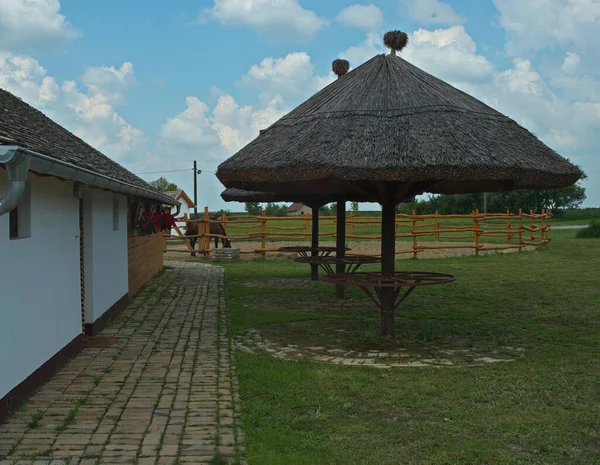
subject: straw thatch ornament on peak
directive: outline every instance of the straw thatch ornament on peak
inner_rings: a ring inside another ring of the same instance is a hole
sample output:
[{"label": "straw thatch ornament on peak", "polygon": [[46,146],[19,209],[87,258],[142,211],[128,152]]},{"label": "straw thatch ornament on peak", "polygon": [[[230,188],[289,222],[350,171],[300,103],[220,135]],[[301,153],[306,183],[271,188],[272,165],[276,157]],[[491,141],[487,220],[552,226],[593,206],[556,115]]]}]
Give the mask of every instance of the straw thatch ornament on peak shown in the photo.
[{"label": "straw thatch ornament on peak", "polygon": [[385,33],[383,39],[384,45],[390,49],[392,55],[396,55],[396,52],[401,51],[408,43],[408,35],[400,30],[388,31],[390,32]]},{"label": "straw thatch ornament on peak", "polygon": [[341,59],[337,59],[332,62],[332,70],[338,77],[339,78],[346,74],[349,70],[349,63],[347,60]]},{"label": "straw thatch ornament on peak", "polygon": [[[524,188],[540,189],[565,187],[573,184],[583,176],[581,170],[566,160],[513,120],[478,100],[411,64],[396,54],[408,43],[408,35],[399,31],[385,33],[384,42],[392,53],[378,55],[334,81],[266,129],[255,139],[219,166],[217,176],[225,186],[254,191],[348,199],[380,203],[382,207],[382,278],[395,277],[395,205],[422,193],[454,193],[508,191]],[[394,287],[381,289],[382,335],[394,335]]]}]

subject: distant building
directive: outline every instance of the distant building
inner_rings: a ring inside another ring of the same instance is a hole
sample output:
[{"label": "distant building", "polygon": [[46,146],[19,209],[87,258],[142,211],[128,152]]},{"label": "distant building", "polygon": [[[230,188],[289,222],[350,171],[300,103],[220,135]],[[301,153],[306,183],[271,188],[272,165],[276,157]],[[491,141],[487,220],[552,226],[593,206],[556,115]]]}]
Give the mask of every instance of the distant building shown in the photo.
[{"label": "distant building", "polygon": [[[178,190],[174,191],[168,191],[164,193],[171,197],[176,201],[181,203],[181,209],[180,207],[179,217],[183,217],[185,214],[189,218],[193,213],[194,208],[195,204],[185,192],[184,190]],[[177,224],[180,229],[185,227],[185,222],[178,222]],[[178,236],[177,231],[174,229],[171,230],[171,235]],[[176,207],[171,207],[171,214],[174,215],[176,211]],[[184,232],[183,228],[181,232]]]},{"label": "distant building", "polygon": [[312,215],[312,209],[309,207],[301,203],[294,203],[288,208],[287,212],[287,216],[301,216],[305,215],[309,216]]}]

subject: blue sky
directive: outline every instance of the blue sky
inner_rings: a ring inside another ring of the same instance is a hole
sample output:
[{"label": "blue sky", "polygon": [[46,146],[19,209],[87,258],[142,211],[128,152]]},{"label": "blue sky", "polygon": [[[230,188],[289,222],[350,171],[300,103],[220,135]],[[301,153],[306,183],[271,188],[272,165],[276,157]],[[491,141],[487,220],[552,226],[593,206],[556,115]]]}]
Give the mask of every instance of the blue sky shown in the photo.
[{"label": "blue sky", "polygon": [[[331,61],[339,57],[348,59],[354,68],[377,53],[383,53],[382,34],[389,29],[400,29],[408,32],[411,40],[402,57],[480,99],[519,122],[560,153],[581,165],[588,174],[586,206],[600,206],[600,166],[597,155],[600,133],[600,52],[595,46],[600,23],[600,0],[389,0],[360,3],[343,0],[182,0],[177,2],[96,0],[1,0],[0,5],[0,86],[12,91],[135,173],[190,169],[194,158],[205,172],[200,176],[199,205],[236,210],[237,206],[220,201],[221,185],[213,174],[218,164],[258,135],[258,130],[275,121],[332,80]],[[192,193],[192,172],[177,172],[164,175]],[[161,174],[148,174],[141,177],[150,181]]]}]

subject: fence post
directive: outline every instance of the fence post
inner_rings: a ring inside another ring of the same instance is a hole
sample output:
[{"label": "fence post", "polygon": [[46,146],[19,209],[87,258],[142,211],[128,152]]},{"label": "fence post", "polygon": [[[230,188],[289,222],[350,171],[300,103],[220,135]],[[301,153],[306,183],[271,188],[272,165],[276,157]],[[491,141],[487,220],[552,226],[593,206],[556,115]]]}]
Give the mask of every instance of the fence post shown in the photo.
[{"label": "fence post", "polygon": [[530,240],[532,243],[534,239],[533,226],[533,210],[530,210],[530,215],[529,219],[530,227]]},{"label": "fence post", "polygon": [[209,211],[208,207],[204,207],[204,235],[205,233],[204,242],[204,253],[207,257],[210,253],[210,243],[211,239],[210,234],[210,224]]},{"label": "fence post", "polygon": [[545,227],[546,225],[545,232],[545,240],[546,244],[550,242],[549,235],[550,226],[549,222],[550,214],[546,208],[545,213]]},{"label": "fence post", "polygon": [[[307,215],[303,215],[305,216],[305,239],[308,240],[309,240],[309,222],[308,217]],[[311,214],[312,216],[312,213]]]},{"label": "fence post", "polygon": [[546,238],[549,225],[548,218],[548,211],[546,208],[544,211],[543,209],[543,214],[544,228],[542,232],[542,238],[544,241],[544,246],[547,242]]},{"label": "fence post", "polygon": [[510,244],[511,238],[512,240],[511,229],[510,210],[507,210],[506,214],[507,216],[507,244]]},{"label": "fence post", "polygon": [[[417,230],[416,211],[412,209],[413,229],[412,233],[413,235],[413,258],[417,258],[417,250],[418,246],[417,235]],[[394,234],[396,234],[396,231],[394,231]]]},{"label": "fence post", "polygon": [[439,223],[439,214],[437,210],[436,209],[435,216],[435,221],[436,237],[436,241],[439,242],[440,237],[439,228],[440,224]]},{"label": "fence post", "polygon": [[349,214],[348,227],[348,231],[349,229],[350,236],[352,236],[354,232],[354,225],[353,214],[352,210]]},{"label": "fence post", "polygon": [[266,227],[266,222],[267,220],[266,213],[263,209],[262,213],[261,224],[261,242],[262,254],[263,258],[266,258],[266,232],[267,234]]},{"label": "fence post", "polygon": [[477,257],[479,254],[479,221],[478,217],[479,215],[479,211],[477,208],[473,213],[472,211],[473,219],[474,235],[475,249],[475,253]]},{"label": "fence post", "polygon": [[523,216],[522,209],[519,209],[519,241],[518,245],[519,247],[519,251],[521,251],[523,246],[522,237],[523,228],[522,224],[522,220]]}]

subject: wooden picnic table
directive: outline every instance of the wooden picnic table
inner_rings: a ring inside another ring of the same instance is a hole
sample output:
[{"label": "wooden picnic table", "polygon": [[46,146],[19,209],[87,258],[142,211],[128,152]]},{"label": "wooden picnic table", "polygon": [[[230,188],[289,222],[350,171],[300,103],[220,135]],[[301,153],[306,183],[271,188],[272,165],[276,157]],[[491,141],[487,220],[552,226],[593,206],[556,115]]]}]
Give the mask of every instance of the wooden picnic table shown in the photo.
[{"label": "wooden picnic table", "polygon": [[[288,246],[286,247],[281,247],[277,250],[280,252],[293,253],[297,253],[301,257],[307,257],[312,256],[312,252],[315,251],[317,256],[330,256],[331,254],[336,252],[337,248],[330,246],[325,247],[325,246],[314,247],[306,246]],[[345,251],[349,251],[352,249],[347,247],[346,246]]]},{"label": "wooden picnic table", "polygon": [[361,265],[368,264],[381,263],[381,258],[377,257],[353,256],[347,256],[343,258],[338,258],[334,256],[329,255],[325,256],[300,256],[293,259],[296,262],[303,263],[307,263],[311,265],[318,265],[328,274],[334,274],[336,265],[340,264],[344,265],[345,273],[350,274],[355,273]]},{"label": "wooden picnic table", "polygon": [[[384,275],[380,272],[366,272],[338,273],[328,274],[320,279],[324,282],[337,285],[350,285],[359,286],[368,297],[383,311],[383,304],[381,300],[381,290],[384,288],[394,288],[394,310],[398,308],[401,302],[404,301],[413,290],[420,286],[425,286],[445,284],[455,281],[456,277],[450,274],[431,272],[396,271],[393,276],[388,276]],[[403,288],[406,290],[402,293]]]}]

